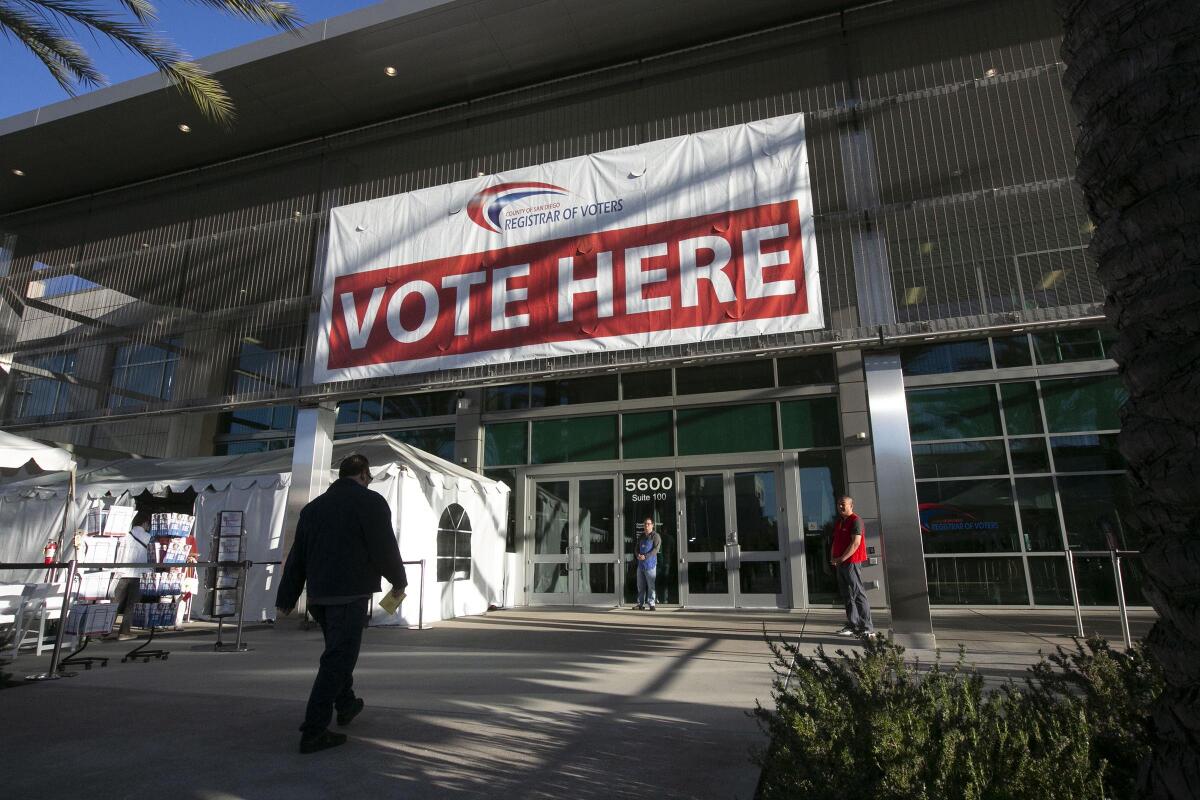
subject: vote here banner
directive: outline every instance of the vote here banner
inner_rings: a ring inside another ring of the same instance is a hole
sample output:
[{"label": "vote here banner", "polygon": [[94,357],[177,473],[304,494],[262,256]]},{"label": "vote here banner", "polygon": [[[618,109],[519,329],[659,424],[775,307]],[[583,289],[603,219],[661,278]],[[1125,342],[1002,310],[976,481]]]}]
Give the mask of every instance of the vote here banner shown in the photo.
[{"label": "vote here banner", "polygon": [[323,382],[440,370],[601,351],[666,346],[816,328],[823,325],[802,116],[794,115],[559,162],[334,209],[332,216],[314,378]]}]

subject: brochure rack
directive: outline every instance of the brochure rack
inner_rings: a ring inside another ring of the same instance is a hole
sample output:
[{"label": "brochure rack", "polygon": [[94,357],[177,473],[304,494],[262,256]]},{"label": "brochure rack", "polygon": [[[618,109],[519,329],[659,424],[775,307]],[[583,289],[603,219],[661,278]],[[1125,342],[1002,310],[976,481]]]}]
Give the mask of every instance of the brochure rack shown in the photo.
[{"label": "brochure rack", "polygon": [[108,657],[84,656],[80,655],[86,648],[92,637],[104,636],[111,631],[115,622],[117,608],[116,604],[107,602],[95,603],[76,602],[71,607],[64,625],[66,633],[79,637],[80,646],[59,663],[59,668],[76,665],[83,666],[85,670],[90,670],[93,663],[97,663],[102,667],[107,667]]},{"label": "brochure rack", "polygon": [[213,648],[220,652],[245,652],[248,648],[241,641],[241,627],[239,624],[237,640],[232,644],[222,641],[224,618],[239,616],[245,589],[245,572],[241,563],[244,557],[244,540],[243,515],[241,511],[220,511],[213,534],[212,552],[219,565],[212,569],[210,583],[212,587],[211,616],[218,620],[217,641]]},{"label": "brochure rack", "polygon": [[141,581],[141,601],[134,605],[132,627],[147,629],[151,632],[148,640],[122,657],[122,662],[141,659],[146,664],[151,659],[168,659],[170,651],[149,647],[158,628],[176,627],[182,613],[186,617],[186,601],[182,598],[189,593],[189,579],[186,575],[185,566],[192,555],[189,538],[194,524],[194,517],[183,514],[161,513],[151,516],[150,539],[147,548],[149,561],[157,566],[154,570],[143,575]]}]

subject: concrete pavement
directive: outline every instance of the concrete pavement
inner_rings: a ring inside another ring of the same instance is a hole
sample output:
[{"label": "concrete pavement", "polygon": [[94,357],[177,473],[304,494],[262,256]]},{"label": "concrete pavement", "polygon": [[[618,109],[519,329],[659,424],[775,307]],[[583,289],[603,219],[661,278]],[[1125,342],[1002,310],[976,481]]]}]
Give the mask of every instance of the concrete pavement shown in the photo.
[{"label": "concrete pavement", "polygon": [[[426,631],[368,629],[355,680],[367,710],[345,730],[352,738],[346,746],[303,757],[296,752],[299,722],[321,648],[319,630],[248,629],[249,653],[213,653],[213,632],[203,626],[161,638],[172,654],[167,661],[121,664],[119,657],[136,643],[90,645],[88,653],[115,656],[110,665],[54,682],[18,686],[0,691],[0,750],[5,797],[262,799],[499,797],[510,798],[752,798],[758,771],[747,754],[764,740],[748,714],[757,700],[770,705],[771,660],[761,630],[802,642],[805,649],[855,646],[832,634],[843,620],[839,611],[744,612],[518,609],[440,623]],[[1068,643],[1075,621],[1069,612],[938,612],[935,622],[939,648],[952,660],[961,642],[971,662],[992,678],[1019,677],[1041,650]],[[1120,631],[1115,613],[1087,615],[1087,627],[1119,643]],[[19,676],[46,669],[50,656],[24,656],[3,669]],[[1134,634],[1144,633],[1153,618],[1135,615]]]}]

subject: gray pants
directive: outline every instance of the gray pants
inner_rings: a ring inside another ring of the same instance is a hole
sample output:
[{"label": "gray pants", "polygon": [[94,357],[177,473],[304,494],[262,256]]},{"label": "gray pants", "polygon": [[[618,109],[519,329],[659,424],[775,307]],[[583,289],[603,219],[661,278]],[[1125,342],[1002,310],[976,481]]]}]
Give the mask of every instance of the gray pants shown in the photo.
[{"label": "gray pants", "polygon": [[840,563],[836,568],[839,591],[845,602],[845,607],[848,625],[855,629],[870,632],[874,630],[869,602],[861,579],[860,564],[856,563]]}]

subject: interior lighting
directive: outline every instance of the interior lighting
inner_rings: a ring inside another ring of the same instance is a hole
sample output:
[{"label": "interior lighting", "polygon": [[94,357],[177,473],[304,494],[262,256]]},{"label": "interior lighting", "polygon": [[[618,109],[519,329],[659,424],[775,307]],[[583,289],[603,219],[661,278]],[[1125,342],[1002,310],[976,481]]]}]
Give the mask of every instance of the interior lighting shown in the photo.
[{"label": "interior lighting", "polygon": [[930,255],[934,250],[936,246],[934,242],[927,241],[919,243],[919,252],[923,255]]},{"label": "interior lighting", "polygon": [[186,134],[190,133],[192,129],[187,123],[180,123],[177,127],[180,132]]},{"label": "interior lighting", "polygon": [[922,286],[914,286],[907,289],[905,296],[905,305],[915,305],[923,301],[926,296],[926,288]]},{"label": "interior lighting", "polygon": [[1051,289],[1065,277],[1065,270],[1061,269],[1056,269],[1044,274],[1041,283],[1041,288],[1045,290]]},{"label": "interior lighting", "polygon": [[998,73],[997,69],[993,68],[988,68],[984,73],[984,78],[995,78]]},{"label": "interior lighting", "polygon": [[395,77],[397,74],[397,69],[392,66],[387,66],[384,70],[385,74],[389,77]]},{"label": "interior lighting", "polygon": [[26,174],[22,169],[18,168],[13,168],[11,171],[13,175],[18,177],[22,177]]}]

